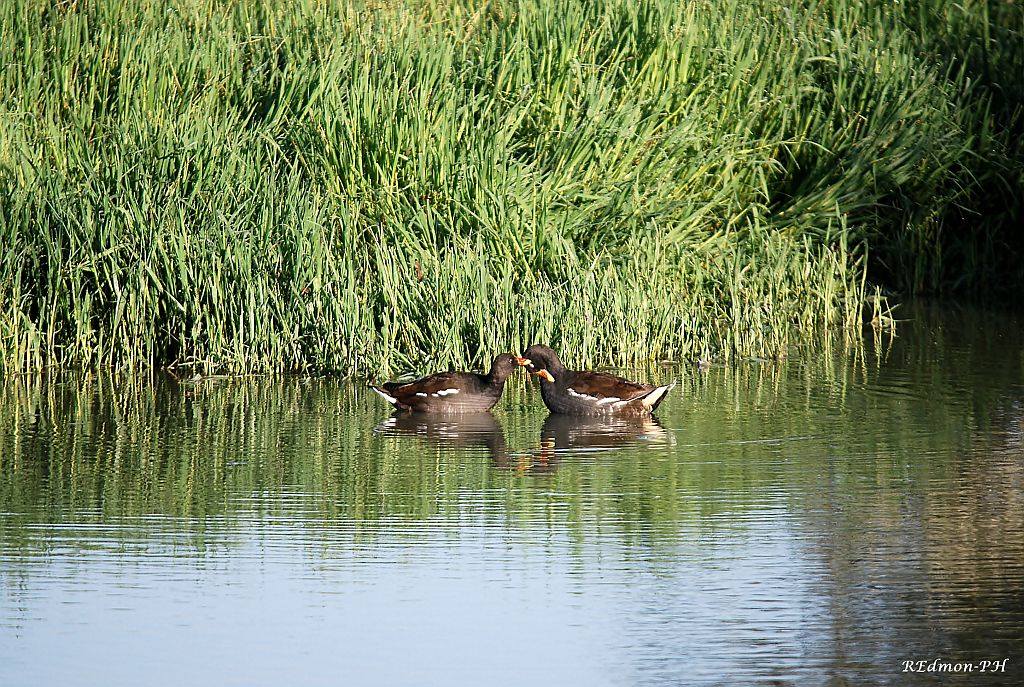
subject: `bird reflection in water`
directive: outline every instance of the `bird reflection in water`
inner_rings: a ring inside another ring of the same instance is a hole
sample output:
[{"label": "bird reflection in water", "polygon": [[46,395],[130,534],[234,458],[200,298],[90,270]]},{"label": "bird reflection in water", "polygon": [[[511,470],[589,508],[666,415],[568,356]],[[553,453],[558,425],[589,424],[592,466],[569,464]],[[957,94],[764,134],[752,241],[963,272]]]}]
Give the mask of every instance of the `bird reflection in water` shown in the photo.
[{"label": "bird reflection in water", "polygon": [[380,436],[411,437],[428,444],[448,448],[463,449],[482,448],[486,450],[491,463],[495,468],[521,474],[538,474],[553,473],[562,459],[624,448],[640,442],[671,443],[671,438],[655,417],[585,417],[550,414],[541,427],[539,447],[510,452],[503,427],[491,413],[478,413],[462,415],[437,415],[418,413],[399,413],[390,417],[375,428],[374,433]]},{"label": "bird reflection in water", "polygon": [[532,464],[528,472],[554,472],[559,461],[572,456],[580,457],[588,454],[615,450],[645,441],[671,443],[671,437],[654,416],[636,417],[592,417],[551,414],[546,419],[541,429],[540,447],[532,453]]},{"label": "bird reflection in water", "polygon": [[486,448],[492,463],[499,464],[507,459],[507,445],[504,430],[495,417],[488,412],[461,415],[418,413],[398,413],[385,420],[374,429],[374,433],[382,436],[415,437],[429,444],[459,449],[470,448]]}]

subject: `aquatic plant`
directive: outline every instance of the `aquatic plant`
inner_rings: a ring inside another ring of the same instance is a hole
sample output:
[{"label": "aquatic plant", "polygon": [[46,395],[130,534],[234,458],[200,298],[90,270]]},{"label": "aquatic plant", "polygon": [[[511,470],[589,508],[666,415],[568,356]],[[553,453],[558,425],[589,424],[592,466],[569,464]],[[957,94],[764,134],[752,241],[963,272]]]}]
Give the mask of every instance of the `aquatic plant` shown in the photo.
[{"label": "aquatic plant", "polygon": [[912,290],[1020,278],[1013,224],[1020,217],[1021,143],[1021,8],[1015,5],[857,2],[650,2],[550,0],[409,3],[224,0],[60,3],[18,0],[0,7],[0,358],[7,372],[50,366],[121,367],[170,366],[207,373],[307,369],[381,373],[430,366],[477,366],[501,350],[546,340],[581,364],[742,355],[774,356],[828,331],[855,332],[878,306],[865,283],[866,272]]}]

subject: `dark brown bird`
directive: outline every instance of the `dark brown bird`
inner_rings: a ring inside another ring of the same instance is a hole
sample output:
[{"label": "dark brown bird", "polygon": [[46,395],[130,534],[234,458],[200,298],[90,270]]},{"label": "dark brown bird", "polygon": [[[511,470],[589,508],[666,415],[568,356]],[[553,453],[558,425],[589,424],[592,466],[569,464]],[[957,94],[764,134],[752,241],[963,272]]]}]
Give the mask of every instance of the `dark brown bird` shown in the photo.
[{"label": "dark brown bird", "polygon": [[635,382],[607,373],[588,371],[574,371],[567,368],[551,348],[541,345],[533,345],[524,353],[523,358],[528,360],[527,367],[531,373],[541,378],[541,391],[544,402],[552,413],[586,416],[637,416],[650,415],[664,399],[675,383],[659,386]]},{"label": "dark brown bird", "polygon": [[378,385],[369,385],[373,390],[398,410],[433,413],[467,413],[487,411],[497,403],[501,396],[506,379],[517,367],[526,365],[530,361],[506,352],[494,358],[490,372],[486,375],[464,372],[443,372],[408,382],[389,382]]}]

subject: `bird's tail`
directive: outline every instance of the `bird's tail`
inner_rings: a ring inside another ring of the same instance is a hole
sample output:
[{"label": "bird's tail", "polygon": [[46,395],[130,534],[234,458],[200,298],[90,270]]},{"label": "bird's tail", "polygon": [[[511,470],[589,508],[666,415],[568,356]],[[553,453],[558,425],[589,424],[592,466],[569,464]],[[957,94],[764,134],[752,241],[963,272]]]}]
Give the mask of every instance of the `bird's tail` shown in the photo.
[{"label": "bird's tail", "polygon": [[670,390],[676,386],[677,382],[675,380],[670,384],[657,387],[640,399],[642,404],[652,412],[657,408],[667,395]]},{"label": "bird's tail", "polygon": [[372,384],[368,384],[369,388],[371,389],[384,399],[390,404],[395,405],[398,403],[397,399],[389,394],[385,389],[379,386]]}]

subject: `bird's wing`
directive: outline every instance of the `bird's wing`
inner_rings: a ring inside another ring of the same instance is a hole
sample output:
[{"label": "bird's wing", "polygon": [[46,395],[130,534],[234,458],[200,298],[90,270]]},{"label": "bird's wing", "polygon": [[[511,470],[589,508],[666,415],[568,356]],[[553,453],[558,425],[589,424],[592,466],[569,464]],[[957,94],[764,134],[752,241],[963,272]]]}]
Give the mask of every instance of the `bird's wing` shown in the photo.
[{"label": "bird's wing", "polygon": [[627,401],[644,396],[656,388],[651,385],[635,382],[608,373],[596,372],[577,372],[568,381],[566,388],[569,393],[582,397],[588,397],[596,403],[607,402]]},{"label": "bird's wing", "polygon": [[398,398],[406,398],[411,400],[417,397],[441,397],[457,394],[469,388],[472,381],[467,377],[476,377],[465,373],[445,372],[432,375],[413,381],[405,383],[390,383],[383,386],[386,389]]}]

